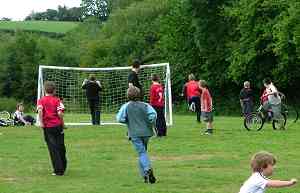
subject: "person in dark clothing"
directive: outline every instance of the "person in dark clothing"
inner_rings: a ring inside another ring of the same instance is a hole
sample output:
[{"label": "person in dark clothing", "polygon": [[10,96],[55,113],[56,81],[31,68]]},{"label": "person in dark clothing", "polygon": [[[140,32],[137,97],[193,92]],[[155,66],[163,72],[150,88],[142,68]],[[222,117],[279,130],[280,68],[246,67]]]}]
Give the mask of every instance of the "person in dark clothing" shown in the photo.
[{"label": "person in dark clothing", "polygon": [[82,88],[86,90],[86,95],[89,105],[91,114],[92,122],[93,125],[99,125],[100,123],[100,97],[99,93],[102,89],[102,85],[101,85],[100,81],[97,81],[94,75],[90,75],[89,79],[85,79],[82,85]]},{"label": "person in dark clothing", "polygon": [[142,99],[143,101],[144,94],[143,87],[141,83],[140,84],[138,75],[140,70],[141,63],[142,65],[141,61],[137,60],[135,60],[132,65],[132,70],[129,74],[128,77],[128,81],[129,87],[132,86],[134,86],[140,89],[141,100]]},{"label": "person in dark clothing", "polygon": [[253,91],[250,87],[250,83],[251,82],[248,81],[244,82],[244,87],[240,92],[240,103],[242,108],[242,112],[245,117],[252,113],[253,109]]}]

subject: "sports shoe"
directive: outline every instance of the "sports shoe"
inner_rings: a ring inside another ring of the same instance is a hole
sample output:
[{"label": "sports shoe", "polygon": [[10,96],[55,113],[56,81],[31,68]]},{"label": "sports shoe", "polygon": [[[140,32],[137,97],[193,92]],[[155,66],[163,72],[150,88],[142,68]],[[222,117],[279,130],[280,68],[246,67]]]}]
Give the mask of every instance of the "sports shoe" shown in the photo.
[{"label": "sports shoe", "polygon": [[156,178],[155,177],[152,169],[149,169],[146,173],[145,179],[146,177],[152,185],[153,184],[156,182]]}]

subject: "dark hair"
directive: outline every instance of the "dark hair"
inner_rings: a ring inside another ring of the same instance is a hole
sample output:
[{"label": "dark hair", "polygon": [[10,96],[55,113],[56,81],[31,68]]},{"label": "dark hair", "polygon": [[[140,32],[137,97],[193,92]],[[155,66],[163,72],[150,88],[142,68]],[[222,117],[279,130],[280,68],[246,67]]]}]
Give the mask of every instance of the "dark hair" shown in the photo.
[{"label": "dark hair", "polygon": [[139,67],[143,64],[142,63],[140,60],[136,59],[135,59],[132,64],[132,67],[135,68],[141,68]]},{"label": "dark hair", "polygon": [[90,74],[89,77],[90,82],[91,81],[95,81],[96,79],[95,75],[94,74]]},{"label": "dark hair", "polygon": [[130,101],[138,101],[140,98],[140,89],[134,86],[130,86],[127,91],[127,96]]},{"label": "dark hair", "polygon": [[56,89],[55,83],[51,81],[47,81],[44,83],[44,87],[46,94],[54,94],[54,93]]},{"label": "dark hair", "polygon": [[253,172],[262,172],[263,169],[267,168],[269,164],[274,165],[276,164],[276,158],[271,153],[264,151],[262,151],[257,153],[252,157],[251,162],[251,167]]},{"label": "dark hair", "polygon": [[160,81],[160,77],[156,74],[153,74],[152,77],[152,81],[159,82]]},{"label": "dark hair", "polygon": [[268,85],[272,83],[270,82],[272,82],[270,78],[265,78],[263,81],[263,83]]},{"label": "dark hair", "polygon": [[20,106],[24,106],[23,103],[18,103],[16,106],[17,111],[18,110]]}]

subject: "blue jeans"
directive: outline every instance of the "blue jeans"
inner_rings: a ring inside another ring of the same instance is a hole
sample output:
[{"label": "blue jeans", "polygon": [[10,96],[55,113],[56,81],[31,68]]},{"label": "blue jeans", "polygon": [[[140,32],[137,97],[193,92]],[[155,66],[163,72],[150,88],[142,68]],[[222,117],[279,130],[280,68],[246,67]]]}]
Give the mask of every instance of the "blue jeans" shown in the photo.
[{"label": "blue jeans", "polygon": [[131,141],[137,152],[139,157],[138,163],[140,171],[141,176],[144,177],[147,170],[151,169],[151,165],[150,160],[147,154],[147,147],[150,137],[133,137],[132,136]]}]

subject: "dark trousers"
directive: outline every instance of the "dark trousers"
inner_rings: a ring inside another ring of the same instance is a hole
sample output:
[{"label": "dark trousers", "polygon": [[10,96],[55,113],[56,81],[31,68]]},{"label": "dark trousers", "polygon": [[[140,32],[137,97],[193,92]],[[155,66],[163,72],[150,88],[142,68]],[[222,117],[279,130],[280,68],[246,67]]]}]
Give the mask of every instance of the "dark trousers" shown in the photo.
[{"label": "dark trousers", "polygon": [[57,126],[59,127],[48,128],[44,128],[44,136],[49,152],[52,164],[54,171],[54,173],[59,175],[63,175],[67,167],[66,150],[64,142],[64,132],[62,126]]},{"label": "dark trousers", "polygon": [[167,128],[165,119],[164,108],[162,107],[157,107],[153,106],[154,109],[156,110],[157,114],[156,126],[155,129],[156,127],[157,136],[161,137],[162,136],[166,136],[167,134]]},{"label": "dark trousers", "polygon": [[201,120],[201,103],[200,99],[201,100],[199,96],[194,96],[190,98],[188,102],[189,102],[189,104],[190,106],[193,102],[195,105],[195,109],[197,121],[200,122]]},{"label": "dark trousers", "polygon": [[88,101],[90,109],[91,116],[92,120],[92,124],[95,125],[99,125],[100,123],[100,102],[99,98],[90,98],[92,99],[88,99]]}]

